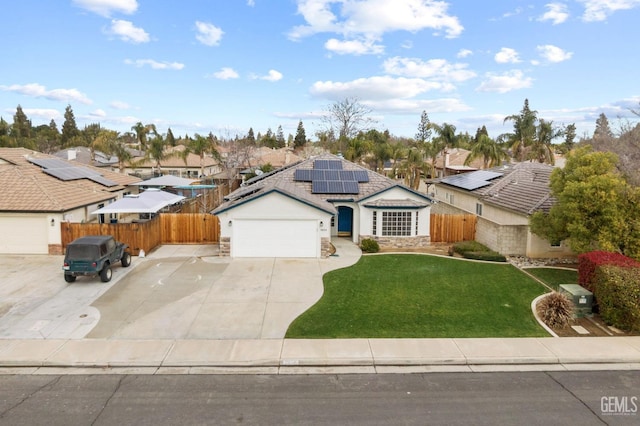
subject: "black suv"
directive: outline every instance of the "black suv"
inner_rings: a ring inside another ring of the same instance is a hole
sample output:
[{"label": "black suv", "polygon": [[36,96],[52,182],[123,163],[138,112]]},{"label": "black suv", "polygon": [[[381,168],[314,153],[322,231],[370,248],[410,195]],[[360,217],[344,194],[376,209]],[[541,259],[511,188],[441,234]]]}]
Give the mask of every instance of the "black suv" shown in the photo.
[{"label": "black suv", "polygon": [[65,281],[69,283],[74,282],[77,276],[92,276],[99,275],[102,282],[109,282],[112,277],[111,265],[119,261],[123,267],[128,267],[131,262],[131,256],[127,249],[128,245],[118,242],[111,236],[86,236],[77,239],[67,245],[63,268]]}]

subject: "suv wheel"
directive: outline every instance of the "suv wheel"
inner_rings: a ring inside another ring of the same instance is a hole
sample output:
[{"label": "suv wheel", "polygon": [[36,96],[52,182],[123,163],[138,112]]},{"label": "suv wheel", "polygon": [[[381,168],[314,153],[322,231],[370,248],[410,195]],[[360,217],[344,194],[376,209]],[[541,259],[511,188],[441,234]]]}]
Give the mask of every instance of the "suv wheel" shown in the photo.
[{"label": "suv wheel", "polygon": [[112,276],[112,271],[111,266],[107,264],[103,268],[100,273],[100,277],[102,282],[108,282],[111,280]]},{"label": "suv wheel", "polygon": [[64,274],[65,281],[68,283],[72,283],[76,281],[76,276],[68,274]]},{"label": "suv wheel", "polygon": [[131,255],[129,252],[125,252],[122,254],[121,261],[121,265],[124,267],[128,267],[131,263]]}]

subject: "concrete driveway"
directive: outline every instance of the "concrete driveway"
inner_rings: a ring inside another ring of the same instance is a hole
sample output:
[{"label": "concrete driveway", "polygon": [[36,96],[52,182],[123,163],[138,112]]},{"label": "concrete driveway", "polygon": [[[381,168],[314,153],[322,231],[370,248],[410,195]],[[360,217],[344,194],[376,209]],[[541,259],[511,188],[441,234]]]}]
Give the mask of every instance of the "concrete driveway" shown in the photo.
[{"label": "concrete driveway", "polygon": [[[113,281],[106,284],[97,279],[81,278],[70,286],[62,280],[61,256],[9,256],[0,258],[0,338],[41,339],[79,339],[86,338],[123,339],[258,339],[283,338],[291,322],[315,303],[323,295],[322,275],[328,271],[352,265],[361,257],[360,249],[348,240],[337,239],[333,242],[337,249],[336,255],[326,259],[237,259],[221,258],[216,255],[217,246],[161,246],[144,258],[135,258],[131,268],[115,267]],[[22,261],[26,261],[33,272],[25,276],[25,265]]]}]

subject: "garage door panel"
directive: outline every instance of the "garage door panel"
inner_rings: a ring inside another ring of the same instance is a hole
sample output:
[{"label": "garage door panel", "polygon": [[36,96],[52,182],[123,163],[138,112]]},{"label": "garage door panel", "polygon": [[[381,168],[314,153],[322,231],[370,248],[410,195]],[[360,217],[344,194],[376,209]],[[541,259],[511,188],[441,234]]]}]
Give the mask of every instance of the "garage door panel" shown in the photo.
[{"label": "garage door panel", "polygon": [[11,254],[48,254],[48,241],[47,239],[48,231],[46,218],[40,217],[1,217],[0,222],[0,253]]},{"label": "garage door panel", "polygon": [[234,220],[233,225],[233,234],[231,244],[233,257],[318,257],[319,247],[319,238],[316,220]]}]

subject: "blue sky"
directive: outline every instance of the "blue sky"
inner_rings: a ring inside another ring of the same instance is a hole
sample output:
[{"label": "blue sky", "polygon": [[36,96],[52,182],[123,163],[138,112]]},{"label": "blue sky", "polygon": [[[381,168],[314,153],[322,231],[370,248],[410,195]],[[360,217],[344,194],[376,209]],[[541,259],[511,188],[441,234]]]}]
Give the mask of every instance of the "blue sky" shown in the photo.
[{"label": "blue sky", "polygon": [[626,120],[635,120],[629,109],[640,107],[639,44],[640,0],[489,1],[463,0],[165,0],[23,0],[4,3],[0,38],[4,43],[0,72],[0,115],[10,123],[19,103],[34,125],[48,124],[52,117],[61,128],[65,106],[71,105],[79,127],[95,122],[124,133],[137,122],[154,123],[163,134],[170,127],[175,135],[212,133],[226,138],[245,134],[251,126],[256,133],[283,126],[285,134],[294,134],[299,120],[303,121],[308,137],[323,128],[321,117],[331,103],[353,96],[372,110],[375,127],[398,136],[414,137],[423,109],[434,123],[453,123],[459,130],[473,132],[485,124],[493,138],[512,129],[510,123],[502,124],[505,116],[518,113],[527,97],[533,110],[558,125],[576,123],[579,136],[592,133],[597,115],[606,113],[614,130]]}]

